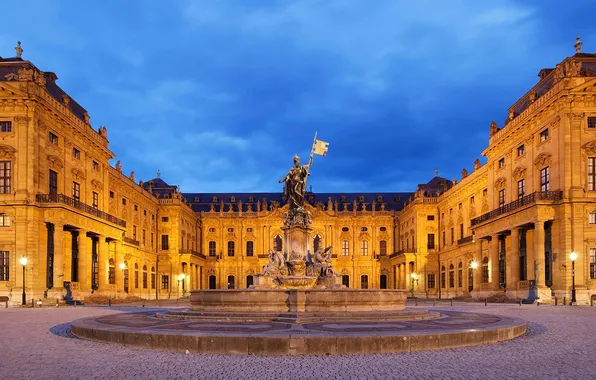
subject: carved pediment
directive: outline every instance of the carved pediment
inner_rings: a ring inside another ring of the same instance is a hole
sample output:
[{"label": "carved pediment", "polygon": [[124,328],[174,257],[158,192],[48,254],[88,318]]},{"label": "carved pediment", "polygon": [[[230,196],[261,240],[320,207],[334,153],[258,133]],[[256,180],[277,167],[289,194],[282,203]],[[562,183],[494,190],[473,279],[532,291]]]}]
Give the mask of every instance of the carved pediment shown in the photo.
[{"label": "carved pediment", "polygon": [[506,178],[502,177],[501,177],[496,180],[495,179],[494,185],[495,189],[501,189],[505,187],[506,183]]},{"label": "carved pediment", "polygon": [[64,164],[60,158],[54,155],[48,155],[47,157],[50,167],[57,169],[62,169],[64,166]]},{"label": "carved pediment", "polygon": [[593,140],[583,145],[582,147],[588,155],[589,154],[596,154],[596,140]]},{"label": "carved pediment", "polygon": [[9,145],[0,145],[0,157],[14,158],[17,150],[13,147]]},{"label": "carved pediment", "polygon": [[92,181],[91,179],[91,183],[94,188],[99,190],[103,188],[103,184],[98,180],[97,179],[93,179]]},{"label": "carved pediment", "polygon": [[525,167],[519,166],[513,171],[512,175],[515,180],[519,180],[524,177],[525,177],[526,169]]},{"label": "carved pediment", "polygon": [[85,179],[85,175],[83,171],[79,169],[75,168],[74,167],[71,171],[75,179]]},{"label": "carved pediment", "polygon": [[542,153],[538,155],[534,161],[534,165],[537,167],[541,167],[550,165],[551,163],[551,154],[549,153]]},{"label": "carved pediment", "polygon": [[370,240],[371,238],[368,232],[361,232],[359,236],[359,239],[362,240]]}]

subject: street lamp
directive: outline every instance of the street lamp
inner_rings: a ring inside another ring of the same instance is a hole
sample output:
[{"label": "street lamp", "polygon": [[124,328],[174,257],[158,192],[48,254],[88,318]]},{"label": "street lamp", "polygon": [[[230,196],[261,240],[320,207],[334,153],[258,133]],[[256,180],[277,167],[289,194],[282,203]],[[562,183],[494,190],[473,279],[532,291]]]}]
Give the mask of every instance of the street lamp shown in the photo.
[{"label": "street lamp", "polygon": [[571,305],[575,304],[576,303],[576,299],[575,278],[575,261],[578,257],[577,253],[573,252],[571,252],[569,256],[570,259],[572,264],[572,270],[571,268],[572,274],[572,290]]},{"label": "street lamp", "polygon": [[418,283],[418,279],[416,273],[411,273],[411,289],[412,297],[414,297],[414,287],[415,287],[414,283],[415,281],[417,287]]},{"label": "street lamp", "polygon": [[475,270],[476,269],[477,269],[479,265],[476,261],[472,261],[471,265],[470,266],[471,268]]},{"label": "street lamp", "polygon": [[26,257],[22,257],[20,260],[20,262],[23,268],[22,275],[23,286],[22,297],[22,305],[25,306],[26,304],[26,299],[25,280],[25,268],[27,264],[28,260]]},{"label": "street lamp", "polygon": [[468,286],[468,291],[471,292],[474,288],[474,273],[473,273],[479,266],[478,262],[474,261],[473,260],[470,264],[470,268],[472,269],[472,277],[470,278],[469,274],[468,277],[469,282]]}]

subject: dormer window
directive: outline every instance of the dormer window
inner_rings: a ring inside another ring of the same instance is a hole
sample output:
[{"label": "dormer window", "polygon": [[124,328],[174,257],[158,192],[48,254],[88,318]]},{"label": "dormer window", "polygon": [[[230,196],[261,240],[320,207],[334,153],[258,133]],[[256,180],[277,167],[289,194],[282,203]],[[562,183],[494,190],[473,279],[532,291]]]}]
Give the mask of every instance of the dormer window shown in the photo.
[{"label": "dormer window", "polygon": [[540,142],[544,142],[544,141],[548,140],[549,136],[549,132],[548,128],[540,132]]},{"label": "dormer window", "polygon": [[382,202],[383,200],[382,196],[380,195],[378,195],[376,199],[377,199],[377,202]]},{"label": "dormer window", "polygon": [[218,197],[217,196],[213,196],[212,198],[212,202],[218,202]]},{"label": "dormer window", "polygon": [[498,161],[498,168],[503,168],[505,165],[505,160],[506,159],[502,158]]},{"label": "dormer window", "polygon": [[340,199],[341,199],[341,202],[345,202],[346,200],[346,196],[342,195]]},{"label": "dormer window", "polygon": [[194,202],[197,203],[201,202],[200,201],[200,197],[199,196],[195,196],[194,198]]},{"label": "dormer window", "polygon": [[254,202],[254,197],[253,196],[249,196],[248,200],[250,201],[248,202]]},{"label": "dormer window", "polygon": [[230,200],[233,204],[234,203],[236,202],[236,197],[234,196],[232,196]]},{"label": "dormer window", "polygon": [[364,202],[364,197],[365,196],[361,195],[359,197],[359,202]]}]

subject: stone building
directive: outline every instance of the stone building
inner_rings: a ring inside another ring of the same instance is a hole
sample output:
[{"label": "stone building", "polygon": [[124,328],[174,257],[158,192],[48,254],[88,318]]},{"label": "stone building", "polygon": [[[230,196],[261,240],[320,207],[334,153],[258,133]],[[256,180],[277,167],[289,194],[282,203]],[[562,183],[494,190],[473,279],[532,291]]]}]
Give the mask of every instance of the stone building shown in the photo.
[{"label": "stone building", "polygon": [[[553,69],[540,70],[538,83],[509,108],[509,116],[500,128],[496,122],[490,124],[488,145],[482,153],[488,160],[483,166],[478,159],[469,174],[465,168],[459,181],[436,176],[409,193],[307,193],[307,207],[313,218],[313,247],[333,245],[333,265],[347,287],[406,288],[415,296],[444,297],[505,295],[510,298],[537,297],[548,303],[555,297],[570,297],[572,284],[570,252],[576,252],[575,281],[578,303],[586,303],[596,287],[596,54],[583,54],[578,38],[575,55],[565,59]],[[266,261],[268,249],[283,250],[282,223],[286,202],[281,193],[184,193],[158,176],[146,182],[135,180],[134,171],[125,176],[119,160],[113,168],[108,162],[116,156],[109,150],[107,127],[92,128],[88,112],[56,84],[56,74],[42,71],[21,57],[20,43],[15,58],[0,58],[0,296],[9,296],[12,304],[20,304],[24,278],[27,300],[83,299],[96,294],[114,297],[176,298],[196,288],[241,288],[250,286]],[[24,267],[20,262],[22,256],[29,259]]]}]

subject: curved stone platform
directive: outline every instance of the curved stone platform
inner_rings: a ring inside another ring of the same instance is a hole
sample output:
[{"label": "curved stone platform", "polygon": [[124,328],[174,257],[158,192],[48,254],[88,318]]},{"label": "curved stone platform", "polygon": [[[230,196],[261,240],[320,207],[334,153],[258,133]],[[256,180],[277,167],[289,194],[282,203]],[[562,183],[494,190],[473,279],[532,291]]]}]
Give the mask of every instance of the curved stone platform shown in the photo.
[{"label": "curved stone platform", "polygon": [[434,317],[422,319],[411,318],[402,320],[382,321],[325,321],[305,323],[292,323],[268,321],[257,321],[249,322],[200,319],[200,315],[191,314],[173,319],[164,316],[175,316],[180,310],[167,313],[148,312],[120,314],[76,320],[71,325],[71,331],[76,337],[99,341],[139,347],[216,354],[281,355],[322,354],[391,353],[472,346],[500,342],[515,338],[525,333],[526,325],[523,320],[486,314],[436,310],[432,310],[426,315]]}]

